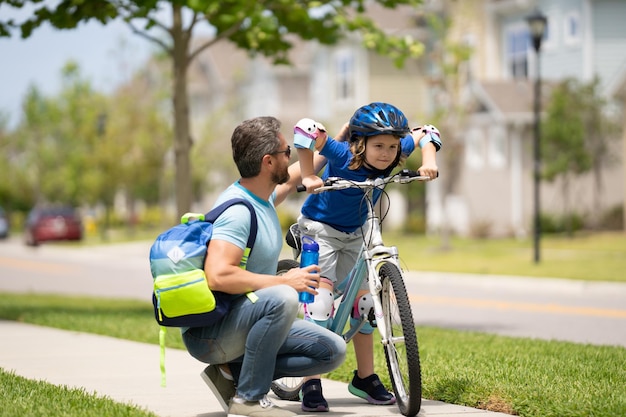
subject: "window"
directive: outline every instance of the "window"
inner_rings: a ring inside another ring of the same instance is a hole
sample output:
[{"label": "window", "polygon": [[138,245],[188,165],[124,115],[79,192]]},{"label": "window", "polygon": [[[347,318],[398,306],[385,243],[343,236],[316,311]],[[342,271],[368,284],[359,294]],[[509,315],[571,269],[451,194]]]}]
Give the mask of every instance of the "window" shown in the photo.
[{"label": "window", "polygon": [[582,35],[581,24],[581,20],[580,15],[578,11],[573,11],[565,14],[564,23],[564,43],[567,45],[576,45],[580,43]]},{"label": "window", "polygon": [[338,100],[351,100],[354,96],[354,80],[355,76],[354,71],[354,57],[350,51],[345,50],[343,51],[339,51],[336,55],[335,61],[336,65],[336,95]]},{"label": "window", "polygon": [[509,71],[509,75],[515,79],[524,79],[528,77],[528,52],[529,48],[532,48],[529,41],[529,32],[527,28],[520,25],[507,29],[505,35],[505,53],[506,65]]}]

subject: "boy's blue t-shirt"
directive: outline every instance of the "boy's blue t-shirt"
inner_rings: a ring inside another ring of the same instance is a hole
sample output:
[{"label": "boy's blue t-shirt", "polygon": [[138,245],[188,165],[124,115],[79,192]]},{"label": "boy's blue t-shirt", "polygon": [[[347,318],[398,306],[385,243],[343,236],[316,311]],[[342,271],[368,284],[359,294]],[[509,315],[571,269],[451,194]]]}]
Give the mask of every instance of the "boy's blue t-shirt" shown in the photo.
[{"label": "boy's blue t-shirt", "polygon": [[[214,206],[216,206],[227,200],[234,198],[243,198],[251,202],[256,212],[258,227],[255,243],[247,264],[247,270],[255,273],[275,275],[278,261],[282,247],[282,231],[274,205],[275,193],[271,196],[269,201],[262,200],[241,186],[239,182],[235,182],[224,191],[218,198]],[[242,203],[229,207],[214,223],[211,240],[222,240],[232,243],[240,248],[245,249],[250,232],[250,211]]]},{"label": "boy's blue t-shirt", "polygon": [[[354,232],[365,223],[367,215],[367,206],[363,201],[364,191],[357,189],[336,190],[317,194],[309,194],[300,212],[307,218],[327,224],[340,231],[348,233]],[[339,142],[329,137],[320,154],[327,158],[327,164],[322,176],[322,180],[331,177],[340,177],[348,180],[363,181],[371,176],[372,171],[363,167],[356,170],[348,169],[352,156],[349,142]],[[415,149],[415,144],[413,138],[409,135],[400,140],[402,154],[409,156]],[[374,203],[378,200],[382,191],[377,188],[374,192]]]}]

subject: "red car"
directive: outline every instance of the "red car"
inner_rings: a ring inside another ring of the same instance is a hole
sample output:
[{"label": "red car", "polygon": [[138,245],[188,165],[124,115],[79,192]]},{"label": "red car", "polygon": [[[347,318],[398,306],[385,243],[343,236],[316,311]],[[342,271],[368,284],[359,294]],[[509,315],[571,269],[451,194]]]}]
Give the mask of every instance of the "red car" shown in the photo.
[{"label": "red car", "polygon": [[26,220],[25,239],[26,245],[35,246],[43,242],[50,241],[68,240],[77,241],[83,239],[83,228],[81,219],[76,210],[71,207],[36,207],[31,210]]}]

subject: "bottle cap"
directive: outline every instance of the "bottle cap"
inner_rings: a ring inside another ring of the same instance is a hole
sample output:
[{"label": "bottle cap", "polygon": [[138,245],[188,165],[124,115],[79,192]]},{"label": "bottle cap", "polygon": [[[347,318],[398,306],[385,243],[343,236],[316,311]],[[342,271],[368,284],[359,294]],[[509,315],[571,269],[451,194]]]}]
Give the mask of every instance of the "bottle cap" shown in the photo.
[{"label": "bottle cap", "polygon": [[303,236],[302,239],[302,250],[305,251],[319,251],[319,246],[317,242],[313,239],[307,236]]}]

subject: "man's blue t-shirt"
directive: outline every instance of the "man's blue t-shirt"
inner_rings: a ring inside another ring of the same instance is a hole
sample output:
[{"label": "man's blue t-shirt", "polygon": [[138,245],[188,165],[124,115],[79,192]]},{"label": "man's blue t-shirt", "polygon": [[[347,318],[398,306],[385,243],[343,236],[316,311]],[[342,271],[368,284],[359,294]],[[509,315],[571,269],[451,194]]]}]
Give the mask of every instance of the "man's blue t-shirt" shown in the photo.
[{"label": "man's blue t-shirt", "polygon": [[[256,211],[258,227],[255,243],[247,264],[247,270],[255,273],[275,275],[278,261],[282,247],[282,232],[274,204],[275,194],[273,193],[269,201],[262,200],[241,186],[238,181],[226,189],[218,198],[214,206],[216,206],[227,200],[234,198],[243,198],[251,202]],[[229,242],[244,250],[250,233],[250,211],[242,203],[229,207],[214,223],[211,240],[221,240]]]},{"label": "man's blue t-shirt", "polygon": [[[364,191],[357,189],[342,190],[325,192],[309,195],[304,204],[301,211],[304,217],[327,224],[340,231],[351,233],[358,229],[365,223],[367,215],[367,205],[363,202]],[[339,142],[329,137],[320,153],[327,158],[327,164],[321,179],[332,177],[340,177],[348,180],[363,181],[371,177],[373,171],[364,167],[354,170],[347,169],[353,156],[350,150],[350,142]],[[408,157],[415,149],[415,144],[412,136],[408,135],[400,140],[401,152]],[[377,188],[374,192],[374,203],[378,200],[382,191]]]}]

